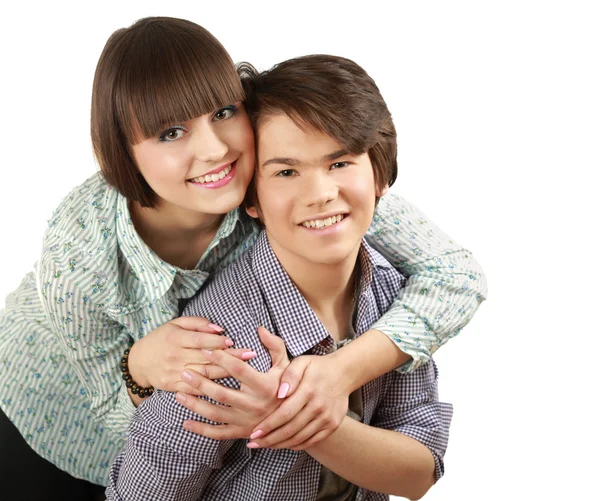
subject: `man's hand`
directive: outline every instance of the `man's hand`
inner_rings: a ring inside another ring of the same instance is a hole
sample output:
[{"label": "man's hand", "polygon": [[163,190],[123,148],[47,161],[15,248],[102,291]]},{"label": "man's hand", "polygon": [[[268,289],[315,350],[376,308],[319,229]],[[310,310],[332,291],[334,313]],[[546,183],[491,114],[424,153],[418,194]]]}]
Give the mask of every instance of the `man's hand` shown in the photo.
[{"label": "man's hand", "polygon": [[251,436],[254,441],[247,445],[252,448],[260,447],[277,449],[286,448],[294,450],[303,450],[312,446],[330,436],[340,425],[346,415],[348,408],[348,398],[351,391],[342,371],[337,364],[337,351],[329,355],[321,356],[306,355],[298,357],[292,361],[282,377],[282,382],[279,392],[280,398],[286,398],[275,412],[255,427]]},{"label": "man's hand", "polygon": [[182,378],[200,394],[207,396],[223,405],[214,404],[202,399],[181,393],[177,393],[176,398],[182,405],[199,415],[219,424],[213,425],[197,421],[185,421],[184,428],[195,433],[218,440],[248,438],[256,424],[273,412],[280,404],[277,394],[283,372],[290,363],[287,356],[285,345],[282,339],[261,327],[257,331],[263,344],[269,351],[273,367],[266,373],[261,373],[242,361],[223,350],[205,351],[204,356],[210,362],[242,383],[240,390],[227,388],[206,378],[194,371],[188,369],[182,373]]}]

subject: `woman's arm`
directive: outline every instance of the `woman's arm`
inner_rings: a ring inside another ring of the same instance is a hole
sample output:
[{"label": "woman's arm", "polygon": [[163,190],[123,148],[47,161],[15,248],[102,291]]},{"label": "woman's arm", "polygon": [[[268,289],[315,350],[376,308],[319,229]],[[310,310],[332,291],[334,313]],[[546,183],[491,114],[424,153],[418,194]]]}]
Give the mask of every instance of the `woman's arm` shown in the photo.
[{"label": "woman's arm", "polygon": [[[100,424],[120,439],[126,432],[136,407],[142,400],[128,390],[122,378],[121,361],[124,352],[130,345],[133,332],[137,327],[122,325],[108,316],[105,311],[107,299],[105,290],[110,284],[109,277],[100,273],[82,271],[85,267],[100,270],[104,268],[89,261],[83,265],[81,256],[64,252],[60,240],[55,237],[56,245],[48,239],[38,267],[38,289],[43,307],[52,329],[90,402],[89,410]],[[130,355],[130,371],[135,381],[143,386],[152,386],[170,391],[196,392],[181,379],[180,374],[182,369],[187,366],[198,369],[209,366],[195,365],[207,362],[200,349],[226,348],[226,337],[214,335],[214,329],[206,328],[209,322],[204,319],[189,317],[185,319],[176,319],[157,328],[136,344],[145,347],[139,350],[140,358],[152,364],[139,367]],[[209,377],[224,377],[229,375],[221,369],[212,367],[207,373]],[[240,357],[245,350],[232,350],[233,354]]]},{"label": "woman's arm", "polygon": [[483,271],[470,252],[459,245],[442,231],[414,206],[394,194],[388,194],[379,201],[371,227],[366,237],[368,242],[409,280],[390,309],[372,328],[386,334],[400,349],[411,357],[411,363],[403,365],[402,371],[412,370],[428,360],[433,353],[450,338],[458,334],[474,315],[480,303],[486,298],[487,287]]}]

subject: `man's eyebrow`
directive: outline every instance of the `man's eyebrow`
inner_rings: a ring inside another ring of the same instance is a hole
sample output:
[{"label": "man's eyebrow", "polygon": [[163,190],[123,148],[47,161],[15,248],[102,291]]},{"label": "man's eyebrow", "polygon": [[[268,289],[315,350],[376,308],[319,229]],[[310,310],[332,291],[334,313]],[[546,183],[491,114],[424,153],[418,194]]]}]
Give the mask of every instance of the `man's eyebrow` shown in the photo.
[{"label": "man's eyebrow", "polygon": [[[292,166],[300,165],[303,163],[297,159],[289,157],[275,157],[265,161],[262,165],[262,167],[272,164],[279,164],[283,165]],[[347,152],[344,148],[336,151],[329,154],[324,155],[319,161],[321,162],[334,160],[338,158],[347,154]]]}]

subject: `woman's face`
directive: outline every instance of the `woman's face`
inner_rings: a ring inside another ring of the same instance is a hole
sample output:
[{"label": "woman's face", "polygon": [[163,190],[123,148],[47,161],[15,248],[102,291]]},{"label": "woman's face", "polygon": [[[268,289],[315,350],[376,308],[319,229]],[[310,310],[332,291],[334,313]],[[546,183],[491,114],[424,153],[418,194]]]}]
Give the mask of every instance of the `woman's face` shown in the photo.
[{"label": "woman's face", "polygon": [[156,137],[152,137],[132,146],[133,156],[140,172],[157,195],[156,209],[175,207],[202,214],[224,214],[239,206],[243,199],[254,170],[254,137],[245,109],[240,102],[182,123],[169,125]]}]

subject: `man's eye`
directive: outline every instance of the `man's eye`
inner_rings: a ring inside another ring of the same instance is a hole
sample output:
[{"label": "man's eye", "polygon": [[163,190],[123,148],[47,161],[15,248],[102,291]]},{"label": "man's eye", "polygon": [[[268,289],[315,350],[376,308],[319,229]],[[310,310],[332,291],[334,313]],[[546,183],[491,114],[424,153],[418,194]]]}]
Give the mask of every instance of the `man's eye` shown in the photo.
[{"label": "man's eye", "polygon": [[296,172],[292,169],[287,169],[285,170],[279,171],[276,175],[280,177],[289,177],[294,175],[295,173]]},{"label": "man's eye", "polygon": [[159,140],[163,142],[173,142],[181,138],[185,133],[185,129],[182,127],[172,127],[163,132],[160,137]]},{"label": "man's eye", "polygon": [[220,121],[225,120],[232,117],[236,114],[237,110],[238,109],[234,106],[226,106],[216,111],[213,115],[213,119],[217,121]]},{"label": "man's eye", "polygon": [[349,164],[349,162],[337,162],[333,164],[332,163],[331,168],[336,169],[342,168],[348,166]]}]

